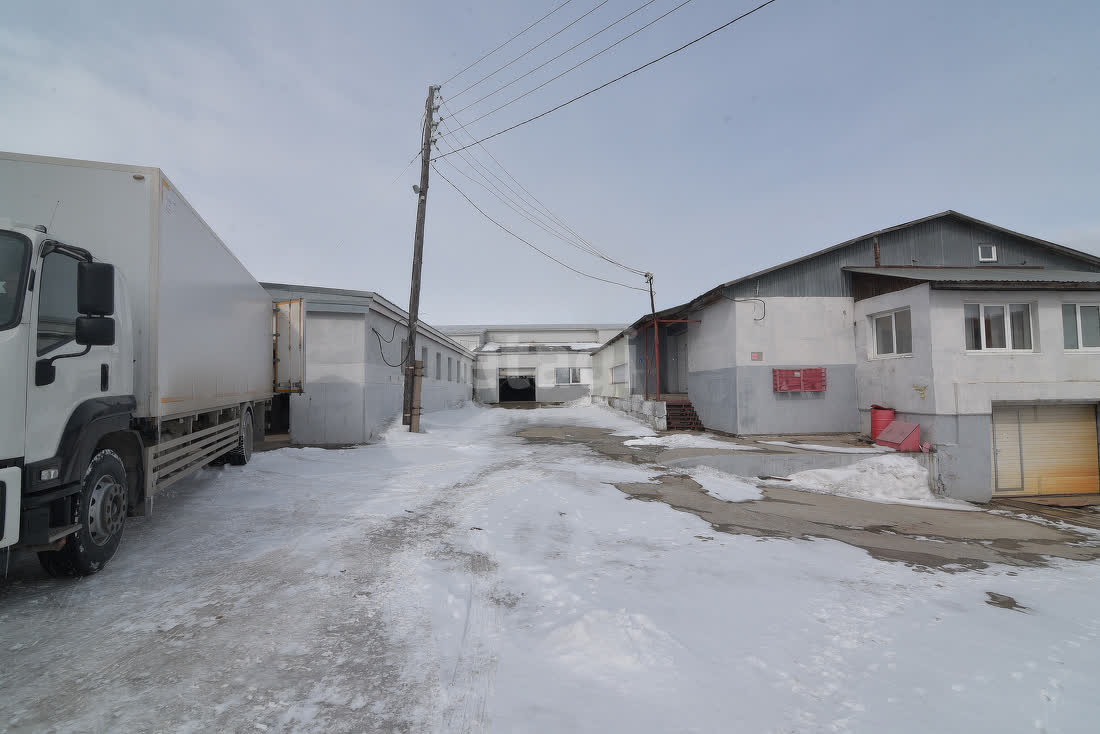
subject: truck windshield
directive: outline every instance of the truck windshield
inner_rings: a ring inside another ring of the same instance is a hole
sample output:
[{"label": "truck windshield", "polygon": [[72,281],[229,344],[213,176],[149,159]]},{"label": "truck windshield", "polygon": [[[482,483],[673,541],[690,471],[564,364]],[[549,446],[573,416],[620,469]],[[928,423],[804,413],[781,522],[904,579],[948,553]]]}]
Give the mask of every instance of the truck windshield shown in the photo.
[{"label": "truck windshield", "polygon": [[29,262],[30,242],[26,237],[14,232],[0,230],[0,331],[17,325],[20,317],[25,287],[26,270]]}]

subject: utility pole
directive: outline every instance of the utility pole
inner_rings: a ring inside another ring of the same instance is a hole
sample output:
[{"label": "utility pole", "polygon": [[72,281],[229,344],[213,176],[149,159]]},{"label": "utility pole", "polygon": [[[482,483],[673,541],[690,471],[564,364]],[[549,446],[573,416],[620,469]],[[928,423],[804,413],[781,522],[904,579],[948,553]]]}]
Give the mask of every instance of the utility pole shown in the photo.
[{"label": "utility pole", "polygon": [[430,84],[425,106],[425,117],[422,142],[420,183],[414,190],[418,197],[417,215],[415,229],[409,308],[407,343],[408,352],[401,357],[404,371],[403,424],[410,426],[410,431],[418,429],[419,420],[413,421],[414,411],[418,417],[420,409],[419,400],[414,400],[414,384],[417,378],[416,361],[416,340],[419,317],[419,306],[427,196],[428,192],[432,137],[435,128],[434,115],[437,109],[434,103],[439,86]]},{"label": "utility pole", "polygon": [[[655,312],[655,304],[653,286],[653,273],[646,273],[645,278],[649,288],[649,292],[651,303],[651,317],[653,325],[654,335],[654,357],[656,373],[656,385],[657,401],[660,401],[660,356],[658,340],[659,339],[657,318]],[[648,373],[645,378],[647,382],[646,391],[648,397]]]}]

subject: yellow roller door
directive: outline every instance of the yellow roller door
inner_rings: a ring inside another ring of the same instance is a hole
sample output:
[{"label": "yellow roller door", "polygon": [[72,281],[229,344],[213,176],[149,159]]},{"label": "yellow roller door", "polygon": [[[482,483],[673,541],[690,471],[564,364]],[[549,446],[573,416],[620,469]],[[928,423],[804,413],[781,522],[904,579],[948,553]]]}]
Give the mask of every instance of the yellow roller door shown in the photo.
[{"label": "yellow roller door", "polygon": [[998,492],[1022,493],[1023,489],[1023,475],[1020,430],[1020,416],[1018,407],[1004,407],[994,406],[993,411],[994,468],[994,489]]},{"label": "yellow roller door", "polygon": [[[996,463],[995,486],[998,492],[1021,493],[1031,495],[1069,494],[1100,494],[1100,469],[1098,463],[1096,409],[1093,405],[1027,406],[998,407],[994,409],[994,434]],[[1017,448],[1011,447],[1013,437],[1017,439]]]}]

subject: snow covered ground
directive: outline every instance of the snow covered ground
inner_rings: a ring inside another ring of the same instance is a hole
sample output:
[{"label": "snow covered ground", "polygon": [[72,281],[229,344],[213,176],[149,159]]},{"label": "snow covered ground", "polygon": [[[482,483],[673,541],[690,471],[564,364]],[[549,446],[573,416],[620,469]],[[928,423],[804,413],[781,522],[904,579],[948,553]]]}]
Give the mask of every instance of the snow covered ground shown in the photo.
[{"label": "snow covered ground", "polygon": [[759,451],[759,447],[744,445],[729,441],[723,441],[703,435],[674,433],[661,436],[648,436],[624,441],[624,445],[632,447],[651,446],[658,446],[670,449],[708,449],[754,451]]},{"label": "snow covered ground", "polygon": [[[824,732],[1093,732],[1100,718],[1100,564],[1060,562],[1045,568],[993,567],[980,572],[947,573],[876,560],[862,550],[839,542],[769,539],[719,532],[702,520],[661,503],[632,500],[610,484],[651,481],[658,468],[604,458],[575,443],[525,441],[511,435],[530,425],[566,424],[626,433],[633,421],[605,409],[578,407],[540,410],[466,409],[425,416],[426,435],[390,431],[378,445],[341,451],[287,449],[255,456],[250,466],[206,470],[158,500],[156,516],[132,524],[119,555],[99,576],[71,583],[43,579],[31,562],[18,563],[0,595],[1,727],[11,731],[169,731]],[[694,474],[709,492],[743,499],[732,478]]]}]

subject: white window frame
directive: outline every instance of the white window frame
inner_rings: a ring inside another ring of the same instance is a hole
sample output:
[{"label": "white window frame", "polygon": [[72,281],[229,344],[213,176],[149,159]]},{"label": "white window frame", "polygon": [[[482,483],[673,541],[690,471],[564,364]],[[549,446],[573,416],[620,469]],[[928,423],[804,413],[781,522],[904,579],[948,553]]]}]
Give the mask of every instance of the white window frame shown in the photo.
[{"label": "white window frame", "polygon": [[[990,243],[980,243],[977,245],[978,249],[978,261],[981,263],[993,263],[998,261],[997,245]],[[991,257],[982,257],[982,247],[987,247],[991,249]]]},{"label": "white window frame", "polygon": [[1075,354],[1079,353],[1090,354],[1100,353],[1100,347],[1089,347],[1083,346],[1083,342],[1082,321],[1080,311],[1081,307],[1095,307],[1100,308],[1100,303],[1096,302],[1090,302],[1082,303],[1074,302],[1072,303],[1063,303],[1062,306],[1071,305],[1075,307],[1076,315],[1077,337],[1078,348],[1066,348],[1063,335],[1063,352],[1070,354]]},{"label": "white window frame", "polygon": [[[912,349],[912,312],[911,305],[874,314],[869,317],[871,334],[870,335],[873,357],[877,359],[911,358],[913,354]],[[910,314],[910,351],[902,353],[897,353],[897,336],[895,314],[907,310]],[[891,317],[891,343],[894,351],[887,353],[879,353],[876,322],[880,318],[887,317]]]},{"label": "white window frame", "polygon": [[[1035,304],[1028,302],[971,302],[964,302],[963,320],[964,330],[964,349],[967,354],[1025,354],[1036,353],[1036,335],[1034,325],[1034,319],[1036,311]],[[1032,348],[1014,348],[1012,344],[1011,309],[1013,305],[1028,305],[1028,326],[1031,334]],[[1003,308],[1006,347],[991,348],[986,346],[985,311],[986,307]],[[966,349],[965,344],[965,309],[967,305],[979,305],[979,330],[981,345],[980,349]]]},{"label": "white window frame", "polygon": [[[623,363],[618,365],[614,365],[609,371],[609,384],[627,384],[629,376],[628,363]],[[623,379],[618,381],[615,380],[615,369],[621,369],[623,374]]]},{"label": "white window frame", "polygon": [[[577,385],[584,384],[581,377],[581,368],[577,367],[557,367],[555,370],[555,384],[560,386],[571,385]],[[558,370],[560,369],[569,370],[570,381],[566,382],[560,382],[558,379]],[[576,379],[574,381],[574,375]]]}]

